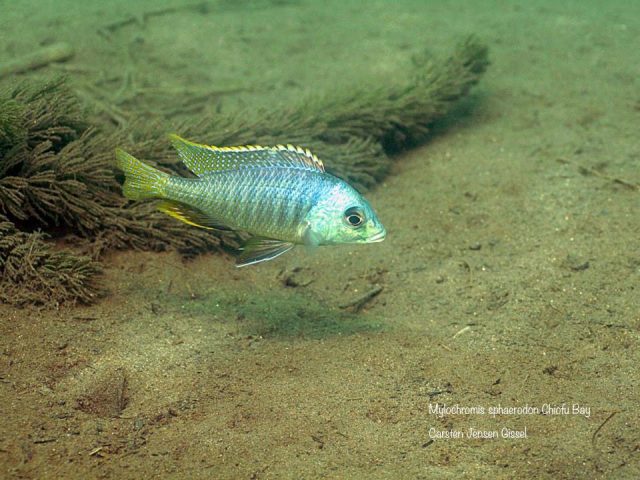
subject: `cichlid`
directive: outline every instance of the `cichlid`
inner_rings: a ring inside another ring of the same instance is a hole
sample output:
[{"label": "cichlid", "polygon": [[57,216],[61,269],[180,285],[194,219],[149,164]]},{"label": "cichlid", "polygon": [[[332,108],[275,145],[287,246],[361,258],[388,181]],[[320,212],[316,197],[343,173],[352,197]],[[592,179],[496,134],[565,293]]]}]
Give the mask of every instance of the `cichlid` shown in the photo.
[{"label": "cichlid", "polygon": [[219,147],[197,144],[171,134],[170,139],[186,167],[198,177],[192,178],[168,175],[142,162],[121,149],[116,149],[117,166],[126,174],[123,192],[126,197],[134,200],[159,199],[158,209],[190,225],[212,229],[245,231],[252,235],[242,248],[243,252],[237,259],[237,266],[244,266],[272,259],[290,250],[296,244],[315,246],[345,243],[370,243],[384,240],[386,231],[369,204],[356,190],[344,181],[326,172],[322,162],[307,149],[290,145]]}]

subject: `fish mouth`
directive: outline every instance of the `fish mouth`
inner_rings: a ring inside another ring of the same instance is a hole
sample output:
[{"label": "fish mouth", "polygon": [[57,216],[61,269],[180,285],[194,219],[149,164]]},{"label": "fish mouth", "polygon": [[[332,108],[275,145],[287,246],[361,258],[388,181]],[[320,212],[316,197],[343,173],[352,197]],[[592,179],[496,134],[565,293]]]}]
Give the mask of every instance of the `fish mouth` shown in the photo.
[{"label": "fish mouth", "polygon": [[366,243],[375,243],[383,241],[386,237],[386,231],[387,230],[383,229],[382,230],[367,239]]}]

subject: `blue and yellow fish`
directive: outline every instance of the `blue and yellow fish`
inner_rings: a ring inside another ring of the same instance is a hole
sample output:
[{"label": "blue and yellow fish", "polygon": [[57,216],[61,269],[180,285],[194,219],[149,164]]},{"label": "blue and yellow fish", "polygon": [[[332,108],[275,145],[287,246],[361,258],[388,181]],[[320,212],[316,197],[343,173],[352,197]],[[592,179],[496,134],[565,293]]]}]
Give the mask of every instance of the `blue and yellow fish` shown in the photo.
[{"label": "blue and yellow fish", "polygon": [[123,192],[126,197],[134,200],[159,199],[158,209],[190,225],[212,229],[245,231],[252,235],[243,247],[236,266],[244,266],[272,259],[288,251],[296,244],[315,246],[345,243],[370,243],[384,240],[386,231],[369,204],[355,189],[342,180],[326,172],[322,162],[307,149],[291,145],[219,147],[202,145],[188,141],[176,135],[170,135],[170,140],[187,168],[195,174],[197,178],[186,178],[167,174],[147,165],[121,149],[116,150],[117,165],[125,174]]}]

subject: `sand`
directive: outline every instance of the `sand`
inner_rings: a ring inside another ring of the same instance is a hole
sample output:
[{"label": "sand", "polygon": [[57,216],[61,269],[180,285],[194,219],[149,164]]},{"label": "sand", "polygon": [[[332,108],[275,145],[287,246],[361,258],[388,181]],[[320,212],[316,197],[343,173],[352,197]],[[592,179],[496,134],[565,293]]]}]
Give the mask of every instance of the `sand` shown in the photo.
[{"label": "sand", "polygon": [[[365,77],[382,83],[402,74],[413,53],[446,54],[459,37],[476,32],[490,47],[492,66],[463,110],[425,144],[398,158],[391,176],[367,195],[389,232],[383,244],[322,248],[312,255],[301,249],[264,265],[236,270],[230,256],[212,254],[186,260],[174,253],[112,252],[104,260],[110,294],[95,306],[51,310],[0,308],[0,476],[7,478],[368,478],[640,478],[640,416],[638,412],[640,302],[637,291],[640,272],[638,205],[640,98],[640,2],[526,1],[212,2],[208,8],[144,15],[181,2],[75,2],[67,1],[1,2],[2,60],[10,60],[49,42],[72,43],[76,55],[63,66],[45,68],[30,75],[45,77],[66,69],[73,83],[96,82],[99,89],[133,88],[120,82],[124,68],[137,87],[245,89],[203,109],[280,104],[312,91],[338,88]],[[359,308],[341,308],[373,289],[381,291]],[[129,22],[105,33],[105,28],[124,19]]]}]

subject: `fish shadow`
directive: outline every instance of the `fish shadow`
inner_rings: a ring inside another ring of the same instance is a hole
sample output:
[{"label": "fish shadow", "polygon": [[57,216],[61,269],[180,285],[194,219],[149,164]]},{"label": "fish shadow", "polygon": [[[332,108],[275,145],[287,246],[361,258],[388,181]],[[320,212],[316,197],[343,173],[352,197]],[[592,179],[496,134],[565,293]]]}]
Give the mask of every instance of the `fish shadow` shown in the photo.
[{"label": "fish shadow", "polygon": [[425,140],[425,143],[429,141],[434,137],[445,134],[456,129],[461,129],[468,128],[483,121],[483,118],[491,114],[489,102],[489,94],[480,90],[468,94],[457,102],[447,113],[432,124]]},{"label": "fish shadow", "polygon": [[371,314],[353,313],[325,303],[310,295],[297,293],[287,294],[271,292],[267,293],[255,293],[250,295],[230,294],[223,297],[205,298],[198,301],[197,310],[212,312],[214,304],[217,308],[223,307],[226,318],[235,319],[237,328],[242,335],[266,338],[297,338],[320,339],[335,336],[342,336],[363,333],[373,333],[387,330],[385,323],[378,317]]}]

